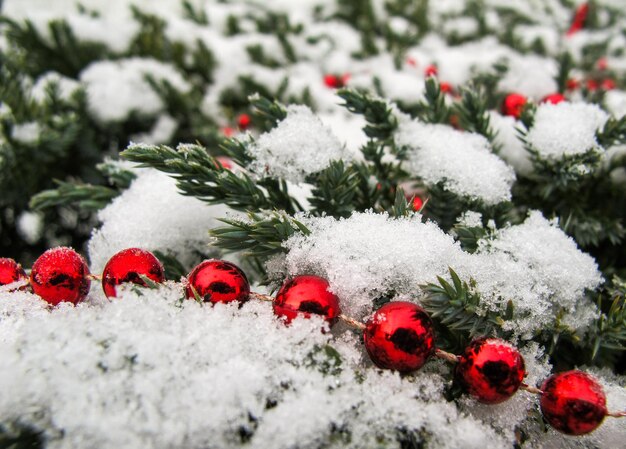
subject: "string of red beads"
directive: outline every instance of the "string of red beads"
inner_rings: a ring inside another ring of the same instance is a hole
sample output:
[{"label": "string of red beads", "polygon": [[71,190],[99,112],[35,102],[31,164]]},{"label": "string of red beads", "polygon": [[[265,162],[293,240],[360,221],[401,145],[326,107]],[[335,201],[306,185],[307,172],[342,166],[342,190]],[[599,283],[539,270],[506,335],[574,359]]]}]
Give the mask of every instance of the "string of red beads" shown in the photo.
[{"label": "string of red beads", "polygon": [[[523,357],[515,347],[502,339],[483,337],[473,340],[459,357],[436,350],[434,326],[426,311],[414,303],[402,301],[389,302],[376,311],[365,325],[342,315],[338,297],[332,293],[326,279],[312,275],[300,275],[286,280],[273,300],[273,312],[288,325],[298,316],[309,318],[313,315],[322,316],[331,326],[339,319],[362,330],[365,348],[373,363],[381,368],[406,373],[418,370],[434,355],[457,362],[454,371],[455,378],[471,396],[484,403],[493,404],[505,401],[514,395],[521,386],[526,373]],[[606,397],[599,383],[588,374],[575,370],[554,374],[545,381],[540,390],[527,388],[541,393],[540,408],[546,421],[558,431],[572,435],[582,435],[595,430],[607,416],[621,416],[623,413],[611,414],[606,409]],[[52,305],[67,301],[75,304],[83,300],[89,291],[91,275],[84,259],[72,248],[61,247],[48,250],[34,262],[29,279],[33,292]],[[251,297],[265,297],[259,294],[251,294],[248,280],[244,272],[234,264],[221,260],[205,260],[191,271],[185,281],[185,297],[209,303],[245,302]],[[102,275],[102,289],[109,299],[117,296],[117,286],[128,283],[146,286],[148,280],[159,284],[165,280],[163,265],[151,252],[137,248],[128,248],[117,253],[107,262]],[[28,279],[22,267],[12,259],[0,258],[0,287]]]}]

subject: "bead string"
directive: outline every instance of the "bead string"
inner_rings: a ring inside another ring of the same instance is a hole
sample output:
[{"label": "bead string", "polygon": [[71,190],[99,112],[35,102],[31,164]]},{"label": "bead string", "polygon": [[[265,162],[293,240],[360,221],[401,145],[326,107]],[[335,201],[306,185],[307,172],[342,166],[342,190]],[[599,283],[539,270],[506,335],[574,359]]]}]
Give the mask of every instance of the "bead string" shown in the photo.
[{"label": "bead string", "polygon": [[[365,323],[341,313],[337,318],[351,327],[363,331],[366,327]],[[459,363],[459,356],[438,348],[435,351],[435,356],[450,363]],[[544,392],[540,389],[524,383],[518,388],[532,394],[542,395]],[[268,302],[273,302],[274,300],[271,296],[254,292],[251,292],[248,297]],[[617,418],[621,418],[626,417],[626,411],[607,412],[606,416]]]}]

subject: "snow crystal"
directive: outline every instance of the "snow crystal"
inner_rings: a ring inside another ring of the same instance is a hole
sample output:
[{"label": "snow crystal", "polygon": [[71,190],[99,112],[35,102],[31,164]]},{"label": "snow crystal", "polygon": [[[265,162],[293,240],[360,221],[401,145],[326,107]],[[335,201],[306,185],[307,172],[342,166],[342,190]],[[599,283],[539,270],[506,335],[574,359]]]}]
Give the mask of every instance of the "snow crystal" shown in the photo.
[{"label": "snow crystal", "polygon": [[24,211],[19,216],[17,220],[17,229],[21,237],[30,244],[36,243],[41,237],[43,229],[43,218],[41,214],[36,212]]},{"label": "snow crystal", "polygon": [[481,200],[487,204],[496,204],[500,202],[510,200],[511,196],[510,190],[515,178],[512,168],[491,152],[488,141],[481,135],[458,131],[444,125],[434,124],[424,124],[416,121],[400,124],[395,136],[396,145],[410,147],[407,170],[430,184],[444,183],[445,188],[458,195]]},{"label": "snow crystal", "polygon": [[538,100],[549,94],[556,92],[558,87],[554,78],[557,72],[557,66],[554,60],[532,55],[525,55],[509,54],[508,61],[509,61],[508,70],[498,83],[498,90],[505,93],[515,92],[526,96],[533,99]]},{"label": "snow crystal", "polygon": [[529,152],[525,148],[523,143],[520,139],[516,128],[524,128],[523,124],[510,116],[503,116],[495,111],[490,111],[489,114],[491,126],[496,133],[494,143],[500,147],[498,155],[502,158],[515,169],[516,173],[523,175],[528,175],[533,172],[533,167]]},{"label": "snow crystal", "polygon": [[111,61],[105,60],[92,63],[80,74],[80,80],[84,83],[88,97],[90,111],[100,120],[105,122],[123,120],[133,112],[149,115],[155,115],[163,109],[163,102],[147,81],[146,76],[150,75],[158,81],[163,80],[169,82],[174,89],[184,93],[190,91],[190,86],[173,66],[156,60],[145,58],[130,58],[125,60]]},{"label": "snow crystal", "polygon": [[549,325],[562,309],[568,316],[568,324],[583,332],[596,313],[595,305],[584,297],[585,289],[595,289],[603,280],[593,257],[579,250],[574,240],[563,232],[554,221],[547,221],[539,211],[533,211],[523,224],[499,230],[494,239],[484,241],[475,256],[473,275],[485,303],[498,307],[510,299],[516,308],[516,321],[507,324],[515,331],[529,337],[531,332]]},{"label": "snow crystal", "polygon": [[260,136],[250,148],[250,153],[256,159],[250,168],[261,176],[270,176],[282,178],[295,183],[302,182],[307,175],[318,172],[329,166],[330,162],[334,160],[351,160],[351,155],[341,144],[337,138],[307,106],[292,105],[287,108],[287,117],[279,123],[270,131]]},{"label": "snow crystal", "polygon": [[612,90],[605,93],[604,98],[604,103],[608,111],[612,113],[614,117],[620,118],[626,114],[626,92],[618,90]]},{"label": "snow crystal", "polygon": [[60,98],[67,100],[79,88],[80,84],[76,81],[70,78],[64,76],[56,72],[47,72],[47,73],[39,77],[36,82],[31,91],[31,97],[37,102],[42,103],[48,98],[47,90],[51,84],[56,84]]},{"label": "snow crystal", "polygon": [[178,127],[178,123],[174,118],[167,114],[161,114],[155,122],[151,130],[147,133],[141,133],[130,137],[132,141],[148,144],[166,144],[170,142],[174,133]]},{"label": "snow crystal", "polygon": [[176,255],[184,266],[198,261],[199,254],[210,254],[207,246],[209,229],[218,225],[215,219],[225,215],[225,206],[211,206],[195,198],[184,196],[178,193],[174,180],[163,173],[148,169],[137,170],[137,177],[128,189],[105,208],[98,213],[99,220],[104,224],[94,232],[89,242],[89,253],[92,271],[97,272],[101,270],[112,255],[121,250],[130,247],[139,247],[152,251],[157,250]]},{"label": "snow crystal", "polygon": [[36,143],[39,139],[41,131],[41,125],[37,122],[29,122],[27,123],[19,124],[15,124],[12,129],[12,138],[21,143],[27,144],[31,144]]},{"label": "snow crystal", "polygon": [[544,159],[557,159],[563,156],[581,154],[598,147],[596,132],[603,127],[609,116],[596,105],[591,104],[562,102],[558,104],[545,103],[538,106],[534,118],[534,123],[527,135],[527,141]]},{"label": "snow crystal", "polygon": [[574,241],[560,230],[556,224],[547,220],[538,212],[533,212],[523,224],[496,231],[494,236],[482,243],[475,254],[465,253],[455,241],[432,223],[422,223],[420,215],[393,219],[385,215],[369,213],[354,214],[348,219],[300,217],[312,233],[305,235],[295,234],[283,244],[289,252],[268,264],[268,272],[276,280],[300,274],[315,274],[327,278],[333,291],[339,296],[342,309],[351,316],[362,317],[370,313],[375,299],[392,295],[418,302],[422,294],[419,284],[437,282],[437,276],[449,277],[447,271],[450,266],[465,280],[474,279],[482,298],[481,309],[503,312],[510,300],[514,307],[514,318],[506,326],[522,339],[530,338],[533,332],[550,324],[563,310],[568,324],[582,333],[596,314],[595,305],[584,298],[584,290],[596,288],[602,280],[593,258],[578,250]]},{"label": "snow crystal", "polygon": [[[2,294],[0,298],[0,382],[5,393],[0,396],[0,414],[6,422],[17,421],[43,431],[50,448],[95,447],[104,449],[121,447],[233,447],[270,448],[319,447],[320,443],[337,437],[345,448],[372,447],[386,441],[395,447],[399,429],[428,434],[434,448],[506,448],[511,444],[486,425],[462,413],[442,396],[445,379],[438,371],[438,362],[431,363],[417,375],[402,377],[396,373],[363,367],[361,343],[349,333],[335,338],[330,332],[321,333],[322,319],[297,319],[288,327],[273,316],[270,304],[252,301],[242,305],[205,305],[182,299],[181,284],[168,283],[157,290],[124,289],[116,301],[104,301],[98,304],[62,305],[51,310],[29,293]],[[326,355],[329,347],[335,347],[335,356]]]},{"label": "snow crystal", "polygon": [[482,214],[478,212],[469,210],[465,212],[456,220],[458,224],[468,227],[482,227]]}]

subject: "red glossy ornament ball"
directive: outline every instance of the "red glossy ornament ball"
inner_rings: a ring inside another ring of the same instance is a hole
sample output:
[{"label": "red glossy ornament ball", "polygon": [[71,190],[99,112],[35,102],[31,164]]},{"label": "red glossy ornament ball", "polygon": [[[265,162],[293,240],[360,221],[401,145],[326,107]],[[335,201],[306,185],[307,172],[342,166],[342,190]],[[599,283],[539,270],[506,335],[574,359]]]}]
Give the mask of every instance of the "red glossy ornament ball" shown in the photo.
[{"label": "red glossy ornament ball", "polygon": [[517,349],[506,341],[494,338],[479,338],[472,341],[459,358],[455,374],[461,385],[465,387],[469,393],[479,401],[484,403],[493,404],[502,402],[514,395],[520,386],[525,375],[525,366],[523,358]]},{"label": "red glossy ornament ball", "polygon": [[565,98],[562,94],[558,93],[554,93],[543,97],[541,101],[542,103],[546,103],[557,104],[567,100]]},{"label": "red glossy ornament ball", "polygon": [[285,281],[278,292],[273,302],[273,310],[276,315],[280,317],[285,317],[285,323],[289,323],[298,316],[309,318],[313,315],[320,315],[331,325],[335,323],[338,317],[341,312],[338,297],[329,290],[329,283],[323,278],[312,275],[300,275]]},{"label": "red glossy ornament ball", "polygon": [[229,262],[221,260],[205,260],[195,267],[188,276],[188,284],[186,288],[186,297],[192,299],[196,298],[196,294],[206,302],[217,303],[221,302],[226,303],[234,301],[243,302],[248,300],[250,289],[249,283],[245,274],[240,268]]},{"label": "red glossy ornament ball", "polygon": [[373,317],[367,322],[364,334],[364,341],[367,352],[374,363],[381,368],[396,370],[402,372],[409,372],[419,369],[435,352],[433,323],[427,313],[419,306],[409,302],[398,301],[387,303],[374,313]]},{"label": "red glossy ornament ball", "polygon": [[161,263],[151,252],[137,248],[129,248],[121,251],[112,256],[105,266],[102,277],[102,286],[105,294],[108,298],[117,296],[116,289],[117,285],[124,283],[131,283],[145,286],[146,284],[141,275],[145,276],[155,282],[160,283],[164,281],[164,269]]},{"label": "red glossy ornament ball", "polygon": [[502,115],[516,117],[514,118],[519,119],[522,113],[524,107],[527,102],[527,98],[520,94],[513,93],[506,96],[503,102],[502,107]]},{"label": "red glossy ornament ball", "polygon": [[27,279],[26,274],[20,264],[18,264],[15,260],[8,258],[0,258],[0,286],[7,285],[17,281]]},{"label": "red glossy ornament ball", "polygon": [[606,398],[601,386],[592,376],[577,370],[573,370],[552,375],[543,384],[541,388],[543,392],[540,401],[540,407],[543,415],[549,424],[560,432],[571,435],[582,435],[593,431],[601,424],[607,413]]},{"label": "red glossy ornament ball", "polygon": [[46,251],[36,260],[32,267],[30,281],[34,293],[52,305],[56,305],[61,302],[71,302],[75,304],[83,300],[88,293],[90,285],[89,270],[84,258],[71,248],[65,247],[57,247]]}]

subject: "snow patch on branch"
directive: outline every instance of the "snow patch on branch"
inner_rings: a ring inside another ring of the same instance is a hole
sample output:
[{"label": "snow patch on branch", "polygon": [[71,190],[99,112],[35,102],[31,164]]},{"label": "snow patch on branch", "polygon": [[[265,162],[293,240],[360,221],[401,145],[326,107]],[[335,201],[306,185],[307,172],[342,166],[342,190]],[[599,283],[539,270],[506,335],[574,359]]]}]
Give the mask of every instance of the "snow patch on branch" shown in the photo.
[{"label": "snow patch on branch", "polygon": [[460,196],[482,201],[486,204],[492,205],[511,199],[511,187],[515,179],[514,171],[501,159],[491,152],[488,141],[481,135],[454,130],[448,126],[436,124],[426,124],[415,121],[410,121],[401,124],[395,134],[395,141],[398,146],[406,146],[410,148],[407,167],[409,172],[421,178],[427,183],[433,185],[441,182],[446,189]]}]

